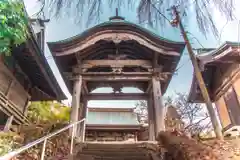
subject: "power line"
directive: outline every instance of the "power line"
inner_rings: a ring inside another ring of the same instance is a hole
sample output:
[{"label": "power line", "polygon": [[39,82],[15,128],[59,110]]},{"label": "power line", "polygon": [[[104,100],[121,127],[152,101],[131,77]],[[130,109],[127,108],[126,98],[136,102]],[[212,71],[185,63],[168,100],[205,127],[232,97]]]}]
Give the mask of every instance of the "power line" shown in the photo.
[{"label": "power line", "polygon": [[224,29],[227,25],[229,22],[228,18],[227,21],[222,28],[220,33],[219,40],[219,45],[221,42],[221,37]]},{"label": "power line", "polygon": [[177,72],[183,67],[191,60],[189,59],[184,62],[186,63],[184,63],[175,70],[175,72]]},{"label": "power line", "polygon": [[198,38],[195,37],[197,36],[194,36],[195,35],[190,32],[188,30],[186,33],[191,35],[194,37],[191,39],[195,39],[199,44],[202,48],[205,48],[200,42]]},{"label": "power line", "polygon": [[151,4],[154,9],[156,9],[157,12],[165,19],[171,24],[171,22],[159,9],[150,1]]}]

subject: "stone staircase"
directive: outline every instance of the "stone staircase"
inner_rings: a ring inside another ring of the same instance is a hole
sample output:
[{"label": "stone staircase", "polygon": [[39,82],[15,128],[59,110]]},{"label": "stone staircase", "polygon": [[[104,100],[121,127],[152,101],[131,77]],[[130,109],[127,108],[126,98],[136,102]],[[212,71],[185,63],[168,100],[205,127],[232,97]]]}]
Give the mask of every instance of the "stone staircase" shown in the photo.
[{"label": "stone staircase", "polygon": [[156,142],[86,142],[84,143],[78,144],[76,147],[76,155],[71,159],[76,160],[151,160],[155,159],[156,155],[155,153],[158,153],[158,146]]}]

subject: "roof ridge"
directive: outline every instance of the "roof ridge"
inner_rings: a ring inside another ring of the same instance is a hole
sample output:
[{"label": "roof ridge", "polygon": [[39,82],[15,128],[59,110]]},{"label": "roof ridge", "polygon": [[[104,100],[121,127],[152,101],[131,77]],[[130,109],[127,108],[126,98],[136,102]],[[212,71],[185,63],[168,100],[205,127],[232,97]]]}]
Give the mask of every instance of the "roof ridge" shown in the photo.
[{"label": "roof ridge", "polygon": [[152,36],[166,42],[170,43],[181,44],[186,44],[182,41],[176,41],[165,38],[161,36],[156,33],[155,33],[151,30],[144,27],[140,25],[129,21],[123,20],[121,21],[106,21],[98,24],[92,27],[86,29],[82,32],[78,34],[76,34],[76,35],[65,39],[52,42],[46,42],[50,44],[59,43],[63,43],[69,41],[70,41],[85,34],[87,34],[87,32],[88,32],[92,29],[105,26],[113,24],[118,24],[116,23],[123,24],[124,24],[132,26],[137,28],[145,32],[150,34]]}]

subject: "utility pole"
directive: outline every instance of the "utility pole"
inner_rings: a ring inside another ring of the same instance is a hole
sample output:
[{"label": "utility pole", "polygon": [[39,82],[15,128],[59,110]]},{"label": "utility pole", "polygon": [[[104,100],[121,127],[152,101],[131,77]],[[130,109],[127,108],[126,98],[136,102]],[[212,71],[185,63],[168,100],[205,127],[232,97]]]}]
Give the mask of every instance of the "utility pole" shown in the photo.
[{"label": "utility pole", "polygon": [[215,112],[210,98],[204,81],[200,70],[198,64],[197,60],[193,51],[192,47],[190,43],[187,35],[182,23],[181,20],[179,13],[176,6],[173,6],[172,9],[174,16],[175,14],[175,19],[171,22],[172,26],[177,27],[179,26],[180,30],[186,44],[189,55],[193,66],[195,75],[199,86],[200,87],[201,93],[206,104],[211,120],[215,133],[217,138],[222,140],[223,138],[221,128],[218,122],[216,113]]}]

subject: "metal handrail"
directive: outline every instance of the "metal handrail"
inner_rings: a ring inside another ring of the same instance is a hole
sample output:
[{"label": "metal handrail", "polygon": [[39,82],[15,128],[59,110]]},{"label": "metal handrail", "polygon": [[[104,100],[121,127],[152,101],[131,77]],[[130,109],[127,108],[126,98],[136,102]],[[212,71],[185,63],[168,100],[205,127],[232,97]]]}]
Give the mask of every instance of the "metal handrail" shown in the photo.
[{"label": "metal handrail", "polygon": [[[21,153],[34,146],[43,142],[43,146],[41,156],[41,160],[44,160],[46,144],[48,139],[51,138],[56,135],[73,127],[71,137],[71,141],[70,154],[74,153],[73,152],[73,147],[74,135],[75,137],[74,131],[76,131],[75,126],[81,123],[84,123],[83,128],[84,132],[85,130],[86,124],[86,120],[85,118],[81,120],[70,124],[61,129],[43,137],[24,146],[3,156],[1,158],[0,156],[0,160],[11,160],[9,159],[13,158]],[[85,137],[84,135],[81,136]],[[83,140],[84,142],[84,137]]]}]

